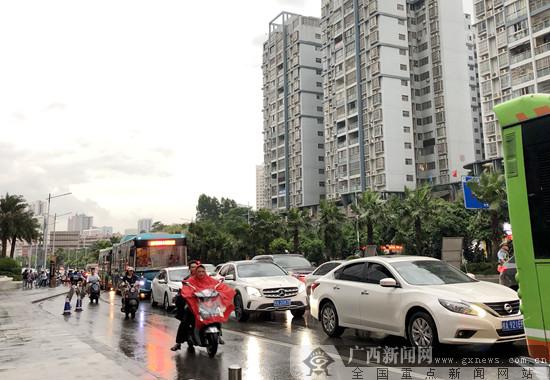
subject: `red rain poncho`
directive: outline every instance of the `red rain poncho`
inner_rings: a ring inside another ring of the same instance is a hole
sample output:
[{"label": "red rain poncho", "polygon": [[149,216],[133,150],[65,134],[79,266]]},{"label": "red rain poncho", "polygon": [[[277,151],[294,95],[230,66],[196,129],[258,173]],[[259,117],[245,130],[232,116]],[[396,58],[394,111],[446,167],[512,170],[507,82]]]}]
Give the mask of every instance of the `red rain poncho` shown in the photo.
[{"label": "red rain poncho", "polygon": [[[186,300],[195,317],[195,325],[198,330],[206,324],[226,322],[234,308],[233,300],[236,293],[233,289],[223,283],[219,284],[219,281],[207,275],[201,280],[200,280],[195,276],[190,277],[189,279],[182,282],[184,283],[181,289],[181,294]],[[222,305],[225,309],[223,312],[223,316],[213,316],[204,321],[199,316],[199,301],[194,293],[206,289],[213,289],[217,286],[216,290],[219,294],[219,299]],[[192,286],[185,285],[186,282]]]}]

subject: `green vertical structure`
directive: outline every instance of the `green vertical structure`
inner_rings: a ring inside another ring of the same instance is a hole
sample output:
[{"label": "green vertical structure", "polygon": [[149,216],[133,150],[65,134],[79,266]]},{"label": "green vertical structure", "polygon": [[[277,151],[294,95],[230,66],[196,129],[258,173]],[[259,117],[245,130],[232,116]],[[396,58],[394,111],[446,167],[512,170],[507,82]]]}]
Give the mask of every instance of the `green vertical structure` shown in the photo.
[{"label": "green vertical structure", "polygon": [[550,94],[534,94],[520,97],[498,105],[494,109],[502,129],[504,164],[510,217],[513,231],[515,258],[518,272],[516,276],[519,286],[519,293],[530,357],[550,360]]}]

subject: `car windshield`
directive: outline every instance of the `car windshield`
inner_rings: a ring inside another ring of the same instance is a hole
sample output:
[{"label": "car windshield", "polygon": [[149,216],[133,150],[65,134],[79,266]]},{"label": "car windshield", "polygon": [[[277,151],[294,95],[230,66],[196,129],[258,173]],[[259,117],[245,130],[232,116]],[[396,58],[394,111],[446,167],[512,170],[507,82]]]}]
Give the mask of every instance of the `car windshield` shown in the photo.
[{"label": "car windshield", "polygon": [[187,269],[178,269],[176,270],[172,270],[168,271],[168,275],[169,281],[175,282],[179,282],[183,280],[183,278],[187,276],[189,274],[189,270]]},{"label": "car windshield", "polygon": [[476,281],[465,274],[444,262],[433,260],[419,260],[415,261],[406,261],[393,263],[391,264],[404,279],[407,283],[414,285],[437,285],[452,284],[476,282]]},{"label": "car windshield", "polygon": [[143,277],[147,280],[152,281],[154,278],[159,272],[160,271],[149,271],[145,272],[139,273],[138,274],[139,277]]},{"label": "car windshield", "polygon": [[311,267],[311,263],[303,257],[297,256],[274,256],[273,259],[274,262],[284,268],[304,268]]},{"label": "car windshield", "polygon": [[288,274],[275,264],[266,262],[257,262],[251,263],[241,264],[237,266],[238,275],[242,278],[259,277],[284,276]]}]

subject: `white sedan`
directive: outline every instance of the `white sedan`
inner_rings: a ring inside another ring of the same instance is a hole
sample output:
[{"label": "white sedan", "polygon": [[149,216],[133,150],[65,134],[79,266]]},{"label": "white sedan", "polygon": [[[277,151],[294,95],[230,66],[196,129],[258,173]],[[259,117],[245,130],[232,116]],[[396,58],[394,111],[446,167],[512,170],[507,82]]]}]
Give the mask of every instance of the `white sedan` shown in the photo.
[{"label": "white sedan", "polygon": [[491,344],[525,339],[522,315],[520,311],[520,301],[515,291],[500,285],[476,280],[442,261],[433,258],[416,256],[379,256],[348,261],[313,283],[310,299],[310,311],[312,316],[320,321],[325,333],[332,337],[341,335],[346,327],[385,333],[407,338],[413,346],[431,346],[439,343],[452,344],[480,343]]},{"label": "white sedan", "polygon": [[294,317],[300,317],[304,314],[307,304],[306,292],[304,283],[289,274],[283,269],[272,262],[260,261],[238,261],[225,264],[220,270],[217,277],[225,278],[225,283],[236,290],[236,295],[234,300],[236,320],[243,322],[247,320],[251,312],[266,312],[290,310]]},{"label": "white sedan", "polygon": [[161,270],[156,277],[152,280],[151,289],[151,296],[150,298],[152,306],[156,306],[158,303],[162,303],[163,307],[166,311],[170,310],[174,304],[173,299],[179,291],[182,285],[181,282],[189,274],[189,270],[187,266],[180,266],[178,267],[169,267]]}]

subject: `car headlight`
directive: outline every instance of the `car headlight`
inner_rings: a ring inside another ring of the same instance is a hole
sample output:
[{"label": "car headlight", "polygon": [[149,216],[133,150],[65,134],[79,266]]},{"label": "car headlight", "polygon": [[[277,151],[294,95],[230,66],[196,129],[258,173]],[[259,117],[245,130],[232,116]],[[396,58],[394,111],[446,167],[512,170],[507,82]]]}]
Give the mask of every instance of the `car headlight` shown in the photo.
[{"label": "car headlight", "polygon": [[456,313],[469,315],[483,317],[486,315],[486,311],[480,307],[476,305],[465,302],[454,301],[439,299],[439,303],[448,310]]},{"label": "car headlight", "polygon": [[260,292],[257,288],[251,287],[246,287],[246,290],[249,296],[261,297],[261,293]]},{"label": "car headlight", "polygon": [[143,280],[139,281],[139,285],[142,286],[146,285],[145,284],[145,282],[146,281]]},{"label": "car headlight", "polygon": [[179,292],[179,289],[177,288],[171,287],[170,285],[169,289],[171,292],[175,292],[175,293]]},{"label": "car headlight", "polygon": [[305,291],[306,289],[306,288],[305,284],[301,283],[298,288],[298,292],[301,293]]}]

